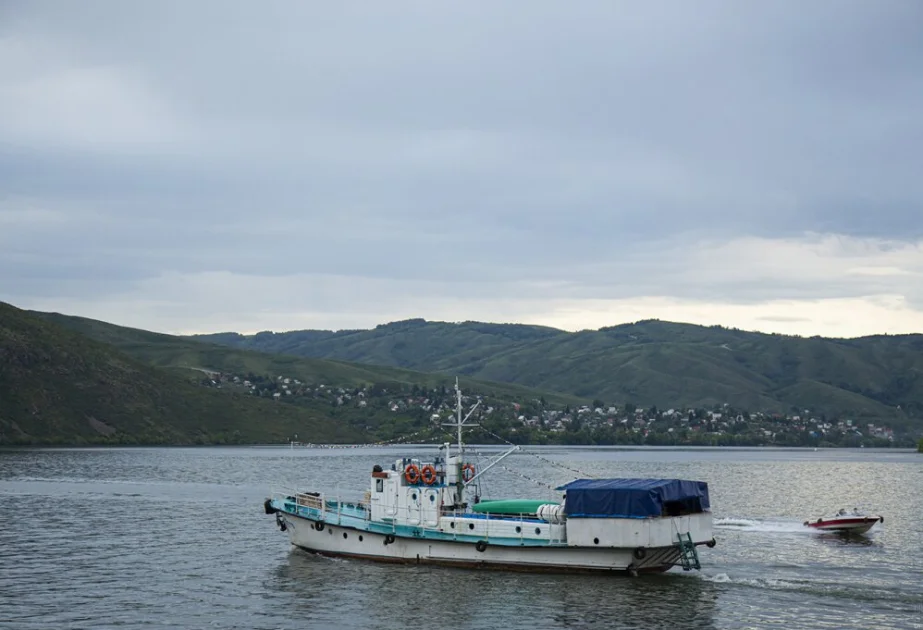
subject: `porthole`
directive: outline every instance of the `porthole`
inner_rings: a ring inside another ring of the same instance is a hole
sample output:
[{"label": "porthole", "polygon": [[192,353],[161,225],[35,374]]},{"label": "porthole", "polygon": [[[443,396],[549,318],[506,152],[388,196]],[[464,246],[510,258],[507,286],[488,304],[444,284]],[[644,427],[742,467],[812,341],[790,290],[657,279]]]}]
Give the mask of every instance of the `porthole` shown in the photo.
[{"label": "porthole", "polygon": [[473,523],[469,523],[469,529],[473,530],[475,526]]},{"label": "porthole", "polygon": [[328,529],[328,532],[331,536],[333,533],[332,529]]},{"label": "porthole", "polygon": [[516,526],[515,530],[517,534],[518,533],[521,533],[522,529],[521,526]]},{"label": "porthole", "polygon": [[412,493],[412,500],[416,500],[417,499],[417,495],[416,493]]},{"label": "porthole", "polygon": [[598,538],[594,538],[594,544],[598,545],[599,544],[599,540]]},{"label": "porthole", "polygon": [[360,534],[358,538],[361,543],[363,540],[363,536],[361,535]]},{"label": "porthole", "polygon": [[450,527],[454,529],[455,528],[455,524],[456,523],[452,522],[450,523]]},{"label": "porthole", "polygon": [[343,538],[346,539],[348,538],[347,532],[343,532]]},{"label": "porthole", "polygon": [[435,495],[431,494],[430,496],[429,494],[429,499],[431,502],[435,502]]},{"label": "porthole", "polygon": [[541,529],[537,527],[535,530],[536,535],[540,535],[541,533]]}]

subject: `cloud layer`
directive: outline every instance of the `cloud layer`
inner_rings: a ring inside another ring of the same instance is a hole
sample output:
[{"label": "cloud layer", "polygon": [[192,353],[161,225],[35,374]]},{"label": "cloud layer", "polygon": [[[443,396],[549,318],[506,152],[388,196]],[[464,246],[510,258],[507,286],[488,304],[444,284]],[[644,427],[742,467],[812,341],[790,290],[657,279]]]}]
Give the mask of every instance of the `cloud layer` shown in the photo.
[{"label": "cloud layer", "polygon": [[0,19],[0,298],[21,306],[52,309],[165,331],[368,326],[401,317],[537,322],[577,329],[653,317],[810,334],[923,331],[923,158],[919,149],[923,140],[923,9],[913,2],[703,3],[698,4],[598,2],[568,8],[557,3],[436,5],[419,2],[357,6],[164,2],[7,5]]}]

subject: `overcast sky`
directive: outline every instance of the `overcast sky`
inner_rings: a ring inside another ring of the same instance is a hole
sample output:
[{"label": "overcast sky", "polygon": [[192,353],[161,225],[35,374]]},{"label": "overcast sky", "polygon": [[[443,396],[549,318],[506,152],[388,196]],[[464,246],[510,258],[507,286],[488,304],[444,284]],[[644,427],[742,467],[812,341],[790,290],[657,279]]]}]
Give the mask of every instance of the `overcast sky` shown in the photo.
[{"label": "overcast sky", "polygon": [[55,310],[169,333],[366,327],[403,318],[541,323],[574,330],[654,318],[810,335],[849,336],[881,332],[923,332],[923,5],[917,0],[622,2],[248,2],[0,2],[0,299],[24,308]]}]

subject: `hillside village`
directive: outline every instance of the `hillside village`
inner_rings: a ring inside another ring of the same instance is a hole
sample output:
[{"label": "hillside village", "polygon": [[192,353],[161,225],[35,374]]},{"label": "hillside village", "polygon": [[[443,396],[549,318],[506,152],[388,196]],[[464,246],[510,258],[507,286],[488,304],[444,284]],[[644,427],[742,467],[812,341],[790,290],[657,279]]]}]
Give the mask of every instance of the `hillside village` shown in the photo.
[{"label": "hillside village", "polygon": [[[596,399],[590,404],[573,407],[549,404],[542,398],[534,400],[503,400],[474,393],[464,398],[467,409],[480,400],[474,419],[486,430],[476,431],[471,438],[480,441],[496,441],[496,436],[514,443],[547,444],[605,444],[739,446],[914,446],[915,442],[910,436],[897,435],[889,425],[879,422],[846,418],[830,418],[804,410],[800,413],[772,414],[743,410],[721,405],[711,409],[697,408],[673,409],[639,408],[630,403],[615,406]],[[289,404],[326,405],[338,416],[351,414],[354,420],[390,415],[411,421],[404,426],[432,439],[443,439],[446,433],[440,423],[450,419],[456,409],[453,392],[445,387],[430,389],[393,383],[350,388],[324,383],[308,384],[292,376],[236,375],[207,371],[206,377],[200,381],[204,386],[231,389]]]}]

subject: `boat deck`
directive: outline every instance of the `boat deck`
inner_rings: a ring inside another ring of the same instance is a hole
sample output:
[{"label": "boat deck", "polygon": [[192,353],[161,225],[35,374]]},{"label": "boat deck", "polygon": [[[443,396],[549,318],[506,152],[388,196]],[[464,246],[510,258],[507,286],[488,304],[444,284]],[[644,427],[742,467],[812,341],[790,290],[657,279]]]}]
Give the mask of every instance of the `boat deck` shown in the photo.
[{"label": "boat deck", "polygon": [[333,500],[322,501],[318,498],[299,494],[298,496],[288,496],[282,501],[275,500],[276,507],[284,513],[313,521],[367,532],[407,537],[475,543],[484,539],[494,545],[555,547],[567,546],[563,525],[553,525],[536,518],[469,512],[455,512],[441,515],[437,524],[402,524],[394,520],[372,521],[367,506],[362,504],[340,502]]}]

